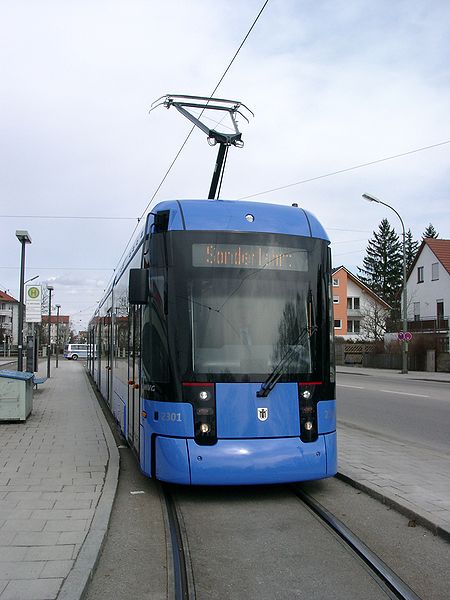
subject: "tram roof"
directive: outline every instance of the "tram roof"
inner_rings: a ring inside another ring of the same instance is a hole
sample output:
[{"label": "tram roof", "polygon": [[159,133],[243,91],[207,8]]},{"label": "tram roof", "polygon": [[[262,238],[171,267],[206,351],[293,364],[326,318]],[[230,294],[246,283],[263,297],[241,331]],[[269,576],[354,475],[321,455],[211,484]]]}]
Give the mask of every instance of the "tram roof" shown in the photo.
[{"label": "tram roof", "polygon": [[[164,201],[155,206],[152,210],[153,214],[163,211],[170,211],[168,230],[193,230],[234,231],[276,233],[303,236],[329,240],[328,236],[318,219],[311,213],[299,207],[256,202],[223,200],[187,200],[176,200]],[[149,231],[154,219],[154,215],[150,214],[147,225]],[[246,215],[252,215],[253,220],[247,220]]]}]

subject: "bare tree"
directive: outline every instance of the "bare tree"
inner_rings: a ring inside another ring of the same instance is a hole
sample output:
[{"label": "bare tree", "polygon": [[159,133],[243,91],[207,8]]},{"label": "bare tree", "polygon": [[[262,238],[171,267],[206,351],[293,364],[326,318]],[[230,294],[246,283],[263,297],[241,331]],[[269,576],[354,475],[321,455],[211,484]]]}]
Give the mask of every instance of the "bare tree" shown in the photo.
[{"label": "bare tree", "polygon": [[386,323],[390,313],[388,309],[382,307],[374,300],[368,300],[362,307],[361,311],[362,315],[361,324],[361,332],[365,338],[375,342],[383,339],[384,334],[387,330]]}]

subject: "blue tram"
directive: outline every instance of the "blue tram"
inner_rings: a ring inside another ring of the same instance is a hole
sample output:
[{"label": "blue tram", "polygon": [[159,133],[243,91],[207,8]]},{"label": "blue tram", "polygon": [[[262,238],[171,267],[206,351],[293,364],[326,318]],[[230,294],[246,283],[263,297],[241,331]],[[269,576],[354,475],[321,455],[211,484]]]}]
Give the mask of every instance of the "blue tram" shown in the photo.
[{"label": "blue tram", "polygon": [[249,202],[215,200],[163,201],[154,208],[91,321],[89,329],[90,357],[87,367],[128,442],[137,454],[143,473],[161,480],[180,484],[205,485],[265,484],[317,479],[334,475],[337,471],[335,390],[329,238],[315,216],[298,207]]}]

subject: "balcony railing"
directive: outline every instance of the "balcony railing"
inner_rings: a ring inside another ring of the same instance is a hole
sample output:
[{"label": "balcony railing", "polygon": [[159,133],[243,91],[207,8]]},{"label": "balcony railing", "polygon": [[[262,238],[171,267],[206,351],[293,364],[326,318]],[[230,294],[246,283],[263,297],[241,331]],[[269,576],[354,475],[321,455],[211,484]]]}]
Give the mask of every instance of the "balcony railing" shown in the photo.
[{"label": "balcony railing", "polygon": [[361,309],[349,309],[348,307],[347,312],[347,316],[350,317],[357,317],[362,318],[362,313]]},{"label": "balcony railing", "polygon": [[423,333],[443,333],[449,331],[449,317],[425,317],[413,321],[409,320],[408,323],[408,329],[410,332]]}]

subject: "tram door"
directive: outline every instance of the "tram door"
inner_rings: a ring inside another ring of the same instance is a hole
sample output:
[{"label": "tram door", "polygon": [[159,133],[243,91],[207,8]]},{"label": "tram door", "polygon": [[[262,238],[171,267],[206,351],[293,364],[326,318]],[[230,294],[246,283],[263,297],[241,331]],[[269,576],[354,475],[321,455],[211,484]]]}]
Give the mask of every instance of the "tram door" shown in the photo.
[{"label": "tram door", "polygon": [[128,409],[127,421],[128,423],[128,441],[135,449],[139,454],[140,418],[140,379],[139,375],[140,371],[141,343],[141,306],[130,307],[130,315],[129,344],[130,348],[129,357],[129,365],[128,372],[129,376]]}]

